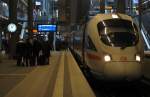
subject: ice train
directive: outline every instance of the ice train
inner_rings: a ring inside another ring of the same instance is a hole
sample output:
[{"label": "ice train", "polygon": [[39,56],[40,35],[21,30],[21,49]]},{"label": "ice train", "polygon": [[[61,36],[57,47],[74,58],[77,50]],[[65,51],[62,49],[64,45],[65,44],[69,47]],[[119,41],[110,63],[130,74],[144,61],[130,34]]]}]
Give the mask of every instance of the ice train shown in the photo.
[{"label": "ice train", "polygon": [[143,40],[141,36],[140,31],[137,26],[133,21],[133,20],[130,16],[123,14],[117,13],[115,14],[98,14],[91,19],[83,26],[81,31],[76,32],[72,34],[71,43],[71,48],[86,64],[93,75],[99,78],[109,80],[136,80],[141,78],[142,76],[142,66],[144,54],[144,51]]}]

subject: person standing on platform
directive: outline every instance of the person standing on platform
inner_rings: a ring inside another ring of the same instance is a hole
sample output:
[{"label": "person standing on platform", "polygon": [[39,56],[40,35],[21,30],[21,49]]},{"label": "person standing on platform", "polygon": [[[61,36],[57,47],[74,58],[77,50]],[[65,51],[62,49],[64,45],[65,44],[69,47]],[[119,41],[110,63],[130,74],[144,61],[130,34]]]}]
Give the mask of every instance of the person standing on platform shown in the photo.
[{"label": "person standing on platform", "polygon": [[42,40],[40,40],[40,44],[41,44],[39,53],[39,57],[38,62],[39,60],[39,65],[44,65],[45,63],[45,58],[44,54],[46,54],[44,52],[45,48],[44,41]]},{"label": "person standing on platform", "polygon": [[25,49],[26,53],[26,65],[29,66],[33,65],[33,43],[32,39],[27,39],[26,44],[26,51]]},{"label": "person standing on platform", "polygon": [[35,38],[33,42],[33,64],[35,65],[39,65],[39,60],[38,62],[39,57],[39,53],[41,48],[41,44],[40,41]]},{"label": "person standing on platform", "polygon": [[44,52],[45,64],[47,64],[48,66],[49,62],[49,58],[51,54],[50,52],[51,46],[49,42],[47,41],[45,41],[44,44]]},{"label": "person standing on platform", "polygon": [[25,56],[24,58],[25,54],[25,51],[24,53],[25,49],[25,42],[22,40],[21,40],[17,42],[16,45],[16,54],[17,62],[17,66],[20,66],[25,64],[24,62],[25,60]]}]

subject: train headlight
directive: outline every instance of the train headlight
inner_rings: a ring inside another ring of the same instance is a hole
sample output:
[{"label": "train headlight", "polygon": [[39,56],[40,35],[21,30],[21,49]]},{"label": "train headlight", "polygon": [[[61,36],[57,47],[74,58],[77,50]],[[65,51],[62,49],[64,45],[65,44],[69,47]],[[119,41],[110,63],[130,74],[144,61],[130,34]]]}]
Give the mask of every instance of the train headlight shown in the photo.
[{"label": "train headlight", "polygon": [[111,56],[109,55],[105,55],[104,58],[105,61],[107,62],[111,61]]},{"label": "train headlight", "polygon": [[136,61],[140,62],[141,60],[141,59],[140,55],[136,55]]}]

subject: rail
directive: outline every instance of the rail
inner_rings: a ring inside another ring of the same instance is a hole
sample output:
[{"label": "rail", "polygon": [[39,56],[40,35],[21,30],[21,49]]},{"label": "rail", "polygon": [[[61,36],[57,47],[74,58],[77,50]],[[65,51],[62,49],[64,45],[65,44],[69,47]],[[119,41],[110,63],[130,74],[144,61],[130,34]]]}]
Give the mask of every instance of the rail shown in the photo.
[{"label": "rail", "polygon": [[[141,33],[142,35],[147,48],[147,50],[150,50],[150,37],[143,24],[142,22],[141,25],[142,26],[141,29]],[[139,25],[138,16],[135,16],[134,19],[135,23]]]}]

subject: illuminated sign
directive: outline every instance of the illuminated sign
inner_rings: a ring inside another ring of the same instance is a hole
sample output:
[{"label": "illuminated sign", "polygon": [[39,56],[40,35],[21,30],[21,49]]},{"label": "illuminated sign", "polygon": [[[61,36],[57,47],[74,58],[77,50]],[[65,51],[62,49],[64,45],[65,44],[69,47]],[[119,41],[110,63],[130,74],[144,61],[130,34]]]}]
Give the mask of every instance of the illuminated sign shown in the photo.
[{"label": "illuminated sign", "polygon": [[33,33],[37,33],[38,31],[35,29],[32,30]]},{"label": "illuminated sign", "polygon": [[133,3],[138,4],[138,0],[133,0]]},{"label": "illuminated sign", "polygon": [[56,32],[57,30],[57,26],[55,25],[38,25],[38,31],[41,32]]},{"label": "illuminated sign", "polygon": [[41,2],[36,1],[35,4],[35,5],[39,6],[37,5],[41,5]]}]

